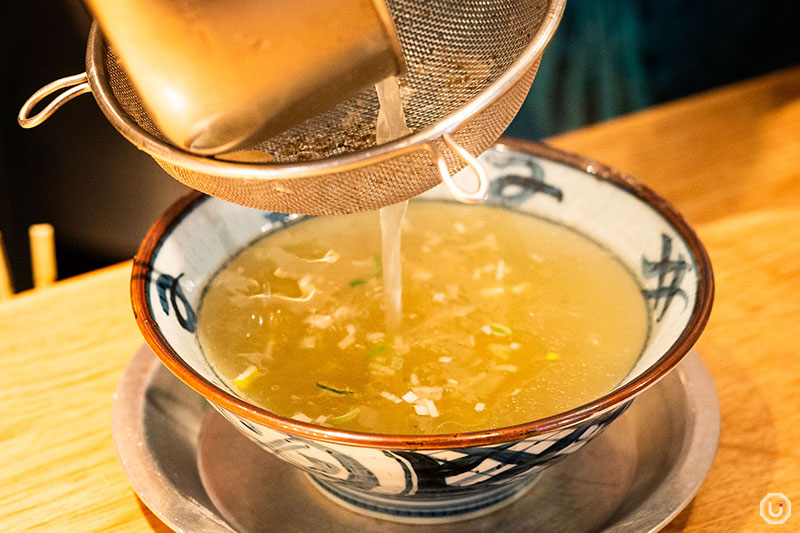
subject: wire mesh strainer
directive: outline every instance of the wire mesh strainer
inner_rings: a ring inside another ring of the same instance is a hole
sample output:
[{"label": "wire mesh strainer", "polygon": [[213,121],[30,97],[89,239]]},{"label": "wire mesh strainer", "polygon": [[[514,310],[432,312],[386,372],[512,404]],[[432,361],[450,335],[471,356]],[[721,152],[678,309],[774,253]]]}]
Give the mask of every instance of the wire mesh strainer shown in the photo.
[{"label": "wire mesh strainer", "polygon": [[[542,54],[562,16],[565,0],[388,0],[408,66],[408,74],[400,80],[407,122],[412,134],[381,145],[375,145],[375,123],[379,104],[374,89],[366,90],[330,110],[252,148],[248,153],[232,156],[240,161],[190,154],[169,144],[153,123],[113,51],[106,44],[96,23],[92,27],[87,47],[87,73],[58,80],[37,91],[20,111],[20,123],[27,128],[38,125],[70,98],[91,90],[105,116],[129,141],[153,157],[172,177],[195,189],[238,204],[272,211],[308,214],[334,214],[375,209],[410,198],[432,188],[466,165],[475,166],[474,158],[496,141],[517,113],[533,81]],[[45,97],[63,89],[62,93],[38,114],[30,117],[33,107]]]}]

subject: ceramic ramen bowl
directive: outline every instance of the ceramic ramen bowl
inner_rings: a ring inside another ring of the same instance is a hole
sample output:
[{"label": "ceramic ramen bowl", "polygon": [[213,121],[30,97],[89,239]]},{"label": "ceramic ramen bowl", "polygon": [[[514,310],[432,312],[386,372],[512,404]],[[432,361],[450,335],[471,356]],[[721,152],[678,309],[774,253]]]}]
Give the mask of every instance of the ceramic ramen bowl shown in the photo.
[{"label": "ceramic ramen bowl", "polygon": [[[670,205],[636,181],[599,163],[539,145],[507,141],[481,155],[491,180],[489,203],[505,209],[532,213],[572,228],[611,250],[637,278],[650,309],[650,336],[633,369],[613,391],[586,404],[550,417],[516,425],[471,433],[412,436],[358,433],[318,426],[279,416],[250,403],[223,384],[205,357],[195,335],[197,312],[205,283],[232,256],[253,241],[296,220],[299,216],[269,213],[194,194],[173,205],[149,231],[135,259],[131,285],[134,314],[148,344],[170,370],[205,398],[242,432],[265,449],[308,473],[313,483],[326,495],[353,510],[391,520],[422,523],[465,519],[490,512],[522,495],[542,470],[583,446],[622,413],[633,399],[672,370],[696,342],[709,316],[713,295],[713,281],[709,258],[694,232]],[[432,189],[425,196],[448,199],[447,191]]]}]

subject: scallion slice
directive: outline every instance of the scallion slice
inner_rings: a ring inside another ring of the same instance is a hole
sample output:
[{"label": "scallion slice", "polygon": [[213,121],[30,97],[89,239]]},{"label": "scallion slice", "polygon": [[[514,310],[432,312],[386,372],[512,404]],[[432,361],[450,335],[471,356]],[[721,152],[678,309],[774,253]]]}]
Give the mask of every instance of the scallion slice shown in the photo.
[{"label": "scallion slice", "polygon": [[379,344],[370,349],[368,353],[367,352],[367,357],[371,359],[372,358],[388,349],[388,346],[385,344]]},{"label": "scallion slice", "polygon": [[337,389],[333,387],[324,384],[320,382],[316,382],[316,386],[324,390],[332,392],[339,395],[352,394],[355,392],[344,389]]},{"label": "scallion slice", "polygon": [[356,418],[360,412],[360,407],[355,407],[346,413],[342,415],[334,417],[329,418],[326,422],[333,424],[339,424],[343,423],[348,422]]}]

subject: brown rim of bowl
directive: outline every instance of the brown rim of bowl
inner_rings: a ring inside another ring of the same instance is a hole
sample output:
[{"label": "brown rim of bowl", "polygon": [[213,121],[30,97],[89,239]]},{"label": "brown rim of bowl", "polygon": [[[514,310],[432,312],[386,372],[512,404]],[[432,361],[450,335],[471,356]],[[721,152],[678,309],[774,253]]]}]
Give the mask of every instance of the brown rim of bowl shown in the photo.
[{"label": "brown rim of bowl", "polygon": [[698,339],[709,317],[714,293],[713,275],[709,258],[697,235],[678,212],[662,198],[632,177],[591,159],[559,150],[549,146],[505,137],[495,146],[501,149],[507,148],[552,160],[586,172],[620,187],[651,206],[677,230],[691,251],[697,263],[699,283],[695,305],[690,319],[679,337],[660,359],[638,377],[625,385],[593,401],[564,412],[520,425],[474,432],[430,435],[391,435],[354,432],[316,426],[282,417],[239,399],[208,381],[183,361],[164,338],[158,326],[148,313],[146,299],[146,282],[149,276],[150,262],[165,232],[180,221],[188,208],[207,197],[195,191],[176,202],[150,228],[134,259],[131,280],[131,300],[136,321],[147,343],[164,365],[186,384],[213,403],[247,419],[280,431],[324,442],[384,449],[436,449],[493,444],[517,440],[560,429],[622,405],[658,381],[677,365]]}]

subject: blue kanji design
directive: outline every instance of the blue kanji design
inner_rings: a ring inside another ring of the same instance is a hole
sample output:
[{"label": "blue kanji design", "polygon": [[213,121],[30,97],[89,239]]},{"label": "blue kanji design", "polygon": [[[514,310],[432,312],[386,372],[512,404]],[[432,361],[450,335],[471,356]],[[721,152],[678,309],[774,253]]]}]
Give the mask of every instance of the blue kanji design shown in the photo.
[{"label": "blue kanji design", "polygon": [[[532,469],[546,464],[550,464],[566,456],[564,450],[576,444],[581,445],[588,440],[583,434],[607,426],[627,409],[627,404],[604,415],[588,424],[580,425],[571,432],[554,441],[544,449],[536,452],[529,451],[539,442],[533,440],[526,449],[513,449],[519,442],[512,442],[490,447],[471,447],[455,450],[463,456],[453,459],[443,459],[413,451],[394,451],[390,453],[402,458],[411,465],[418,483],[416,494],[421,495],[437,492],[445,487],[453,487],[447,479],[471,472],[483,480],[478,483],[462,485],[458,490],[465,492],[484,490],[485,487],[503,485]],[[492,468],[508,467],[500,473],[479,472],[481,466],[486,460],[498,464]]]},{"label": "blue kanji design", "polygon": [[[157,279],[156,283],[157,291],[162,310],[168,315],[170,314],[170,307],[174,310],[176,318],[180,326],[190,333],[194,333],[196,328],[197,316],[192,308],[181,287],[179,281],[183,274],[176,277],[166,274],[160,274]],[[179,300],[182,305],[178,305]]]},{"label": "blue kanji design", "polygon": [[564,199],[562,190],[546,182],[543,168],[532,159],[511,154],[487,154],[487,160],[501,168],[512,166],[524,166],[528,169],[526,175],[507,173],[493,180],[490,186],[490,196],[497,199],[501,205],[512,206],[517,206],[538,193],[550,196],[560,202]]},{"label": "blue kanji design", "polygon": [[[578,426],[554,439],[530,440],[524,447],[519,448],[520,440],[493,446],[466,447],[451,451],[445,456],[409,450],[384,450],[383,454],[397,462],[403,470],[405,481],[405,489],[397,495],[405,495],[415,498],[425,498],[446,488],[464,494],[477,492],[486,487],[497,487],[513,483],[527,472],[555,462],[568,455],[574,448],[587,442],[591,436],[617,418],[627,408],[626,404]],[[261,444],[274,453],[288,461],[296,464],[292,454],[301,455],[306,462],[303,467],[322,477],[335,481],[342,481],[354,489],[369,491],[380,486],[379,475],[355,458],[312,440],[296,436],[270,440],[260,440]],[[467,474],[466,482],[453,482],[452,478]],[[346,479],[341,478],[342,473],[346,473]]]},{"label": "blue kanji design", "polygon": [[279,225],[285,224],[291,216],[290,214],[281,213],[273,212],[268,212],[264,214],[264,218],[274,224]]},{"label": "blue kanji design", "polygon": [[662,233],[662,248],[660,260],[652,261],[642,256],[642,274],[647,278],[657,278],[657,287],[653,289],[643,289],[642,293],[646,299],[653,300],[653,310],[657,309],[661,301],[663,305],[660,313],[656,319],[657,323],[661,321],[676,296],[683,298],[685,305],[688,304],[688,298],[685,292],[679,287],[687,271],[691,269],[690,265],[679,253],[676,259],[672,259],[672,237]]},{"label": "blue kanji design", "polygon": [[[341,470],[347,471],[347,477],[344,481],[363,490],[369,490],[377,487],[379,483],[377,475],[357,460],[345,454],[309,439],[294,436],[290,438],[267,441],[260,441],[264,446],[277,455],[282,457],[290,462],[294,462],[285,454],[292,452],[299,454],[313,466],[309,467],[314,473],[334,478],[338,476]],[[318,459],[312,454],[303,453],[303,451],[313,449],[323,452],[328,461]]]}]

